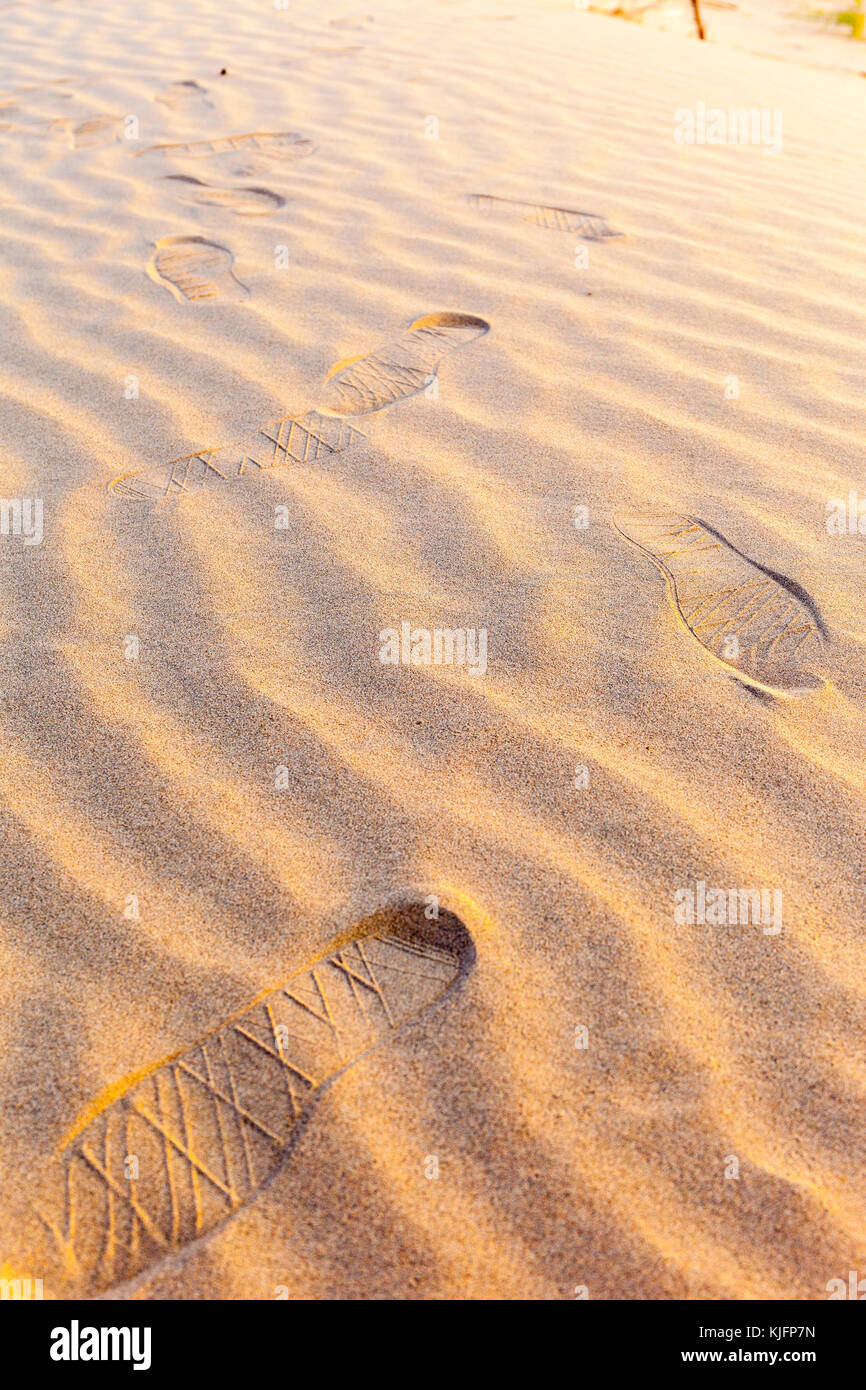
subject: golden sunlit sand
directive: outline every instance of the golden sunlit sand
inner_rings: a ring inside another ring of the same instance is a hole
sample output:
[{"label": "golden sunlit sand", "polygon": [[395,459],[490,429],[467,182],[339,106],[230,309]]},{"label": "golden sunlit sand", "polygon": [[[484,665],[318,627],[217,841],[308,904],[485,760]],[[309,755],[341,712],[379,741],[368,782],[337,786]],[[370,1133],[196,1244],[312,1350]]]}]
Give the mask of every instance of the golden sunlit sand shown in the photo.
[{"label": "golden sunlit sand", "polygon": [[686,3],[634,23],[555,0],[461,0],[207,4],[58,2],[7,6],[0,17],[0,423],[2,483],[0,654],[0,1266],[59,1295],[192,1299],[825,1299],[829,1282],[863,1267],[866,1210],[864,869],[866,478],[863,45],[769,4],[751,11],[707,5],[702,44]]}]

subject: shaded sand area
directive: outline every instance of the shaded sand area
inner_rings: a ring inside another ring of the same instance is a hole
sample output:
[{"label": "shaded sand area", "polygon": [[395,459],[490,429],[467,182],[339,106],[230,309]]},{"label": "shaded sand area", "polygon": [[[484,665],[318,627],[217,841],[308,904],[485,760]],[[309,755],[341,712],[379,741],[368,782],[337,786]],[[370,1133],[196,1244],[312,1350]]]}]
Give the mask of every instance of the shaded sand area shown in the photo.
[{"label": "shaded sand area", "polygon": [[[0,536],[0,900],[0,1263],[62,1292],[179,1298],[597,1298],[814,1299],[866,1259],[864,536],[856,529],[857,489],[866,510],[864,81],[551,3],[320,4],[58,3],[0,13],[0,464],[11,533]],[[782,113],[782,146],[678,144],[674,130],[700,105]],[[464,632],[473,661],[435,664],[444,630]],[[854,530],[827,531],[831,500],[853,506]]]}]

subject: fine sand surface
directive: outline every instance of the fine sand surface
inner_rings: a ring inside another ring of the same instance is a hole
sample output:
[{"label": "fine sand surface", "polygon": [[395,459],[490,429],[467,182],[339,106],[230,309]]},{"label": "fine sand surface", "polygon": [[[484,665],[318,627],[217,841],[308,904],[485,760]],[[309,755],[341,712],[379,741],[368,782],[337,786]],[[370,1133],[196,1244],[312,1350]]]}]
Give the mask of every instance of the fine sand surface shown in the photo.
[{"label": "fine sand surface", "polygon": [[[828,1280],[866,1269],[866,816],[866,535],[827,532],[827,502],[866,490],[865,84],[840,33],[774,55],[767,31],[708,41],[543,0],[393,0],[143,4],[21,2],[0,10],[0,493],[44,501],[42,544],[0,534],[0,902],[0,1266],[63,1292],[158,1298],[570,1298],[825,1299]],[[782,149],[677,144],[674,112],[701,104],[782,112]],[[382,664],[382,630],[487,629],[487,667]],[[676,895],[699,884],[763,891],[783,908],[777,925],[675,921]]]}]

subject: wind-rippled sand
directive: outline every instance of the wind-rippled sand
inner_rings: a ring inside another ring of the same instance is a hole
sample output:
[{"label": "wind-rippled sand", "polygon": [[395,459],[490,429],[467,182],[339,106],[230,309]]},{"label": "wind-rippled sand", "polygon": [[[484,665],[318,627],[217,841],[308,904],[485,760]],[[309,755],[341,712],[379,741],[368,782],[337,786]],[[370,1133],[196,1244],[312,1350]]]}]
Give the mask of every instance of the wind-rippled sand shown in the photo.
[{"label": "wind-rippled sand", "polygon": [[[61,1147],[140,1079],[193,1049],[388,903],[437,900],[472,936],[473,966],[366,1052],[318,1097],[284,1163],[223,1222],[179,1214],[170,1191],[236,1190],[166,1110],[170,1139],[138,1156],[165,1169],[164,1258],[131,1260],[139,1298],[574,1298],[824,1299],[828,1281],[863,1267],[866,1221],[864,535],[827,533],[827,502],[865,488],[864,82],[548,3],[339,4],[55,4],[4,8],[0,36],[0,492],[44,501],[42,545],[0,535],[0,778],[0,1264],[45,1279],[46,1295],[77,1287],[74,1260],[32,1207]],[[780,647],[768,626],[740,681],[699,610],[677,611],[663,573],[613,522],[649,515],[695,519],[728,546],[712,559],[797,619]],[[677,145],[674,112],[698,105],[783,111],[783,150]],[[487,669],[381,664],[380,632],[414,627],[487,629]],[[781,892],[783,928],[675,922],[677,893],[702,884]],[[93,1192],[77,1206],[94,1245],[147,1237],[124,1188],[96,1219]],[[803,679],[788,638],[809,630],[820,677]],[[192,454],[203,486],[179,486],[169,464]],[[276,428],[271,468],[243,461]]]}]

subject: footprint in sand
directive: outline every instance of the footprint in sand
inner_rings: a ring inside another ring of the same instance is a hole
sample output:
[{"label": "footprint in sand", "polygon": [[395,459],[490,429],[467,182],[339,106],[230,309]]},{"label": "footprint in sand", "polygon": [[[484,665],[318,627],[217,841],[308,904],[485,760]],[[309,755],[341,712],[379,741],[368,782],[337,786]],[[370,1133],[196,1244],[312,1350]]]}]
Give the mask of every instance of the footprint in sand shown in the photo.
[{"label": "footprint in sand", "polygon": [[272,214],[285,205],[285,198],[264,187],[220,187],[188,175],[170,174],[162,177],[175,183],[181,201],[192,204],[214,206],[226,209],[240,216],[264,216]]},{"label": "footprint in sand", "polygon": [[209,109],[213,109],[214,104],[210,99],[205,88],[195,80],[181,80],[170,83],[163,91],[156,94],[155,100],[171,109],[183,112]]},{"label": "footprint in sand", "polygon": [[435,375],[438,364],[445,355],[487,333],[490,325],[480,317],[454,313],[435,313],[416,319],[403,334],[366,355],[342,360],[331,369],[320,408],[330,413],[351,416],[374,412],[423,390]]},{"label": "footprint in sand", "polygon": [[177,236],[160,239],[146,268],[151,279],[168,289],[180,302],[210,300],[220,297],[232,299],[245,298],[249,291],[233,274],[234,255],[226,248],[200,236]]},{"label": "footprint in sand", "polygon": [[79,120],[75,118],[66,118],[50,122],[50,131],[66,134],[71,149],[92,148],[114,144],[124,136],[124,118],[120,116],[105,115]]},{"label": "footprint in sand", "polygon": [[469,205],[484,215],[507,221],[522,220],[553,230],[564,231],[578,235],[587,240],[601,240],[620,237],[624,234],[611,229],[605,218],[599,215],[570,209],[540,205],[483,194],[469,194],[466,199]]},{"label": "footprint in sand", "polygon": [[137,152],[137,157],[152,154],[182,158],[208,158],[226,153],[234,153],[242,149],[253,149],[274,159],[289,160],[305,157],[316,148],[314,142],[296,133],[288,132],[272,133],[252,133],[204,141],[154,145]]},{"label": "footprint in sand", "polygon": [[124,1282],[221,1225],[257,1192],[279,1167],[318,1095],[359,1057],[448,992],[473,965],[476,952],[460,919],[444,911],[437,923],[426,922],[421,908],[386,909],[361,922],[349,940],[342,938],[308,968],[175,1058],[108,1089],[105,1106],[91,1106],[86,1119],[67,1136],[38,1186],[33,1206],[78,1294],[98,1292]]},{"label": "footprint in sand", "polygon": [[205,450],[112,480],[108,491],[124,500],[141,502],[181,496],[251,475],[254,469],[261,471],[283,466],[291,461],[308,462],[348,449],[366,437],[343,417],[375,411],[422,390],[429,383],[443,354],[484,334],[490,329],[485,320],[469,315],[438,313],[418,318],[403,335],[371,355],[336,364],[326,384],[326,402],[301,416],[287,416],[262,427],[253,438],[211,450]]},{"label": "footprint in sand", "polygon": [[291,461],[306,463],[343,451],[364,440],[363,434],[341,419],[312,411],[300,416],[287,416],[261,427],[254,436],[239,443],[205,450],[114,479],[109,485],[109,492],[127,501],[147,502],[182,496],[253,475],[253,470],[266,471],[286,465]]},{"label": "footprint in sand", "polygon": [[768,695],[804,695],[823,688],[826,679],[817,672],[823,655],[822,625],[808,596],[793,582],[746,558],[711,527],[691,517],[666,514],[616,518],[614,525],[621,535],[645,553],[665,577],[668,596],[678,619],[714,658],[745,684]]},{"label": "footprint in sand", "polygon": [[243,177],[271,167],[275,163],[287,163],[309,156],[317,147],[312,140],[292,132],[259,132],[219,138],[215,140],[151,146],[137,152],[136,157],[151,156],[175,159],[214,159],[218,168],[228,174]]},{"label": "footprint in sand", "polygon": [[[117,114],[103,113],[88,116],[82,113],[80,99],[72,78],[65,78],[43,84],[32,85],[0,96],[0,115],[14,117],[13,121],[0,127],[24,134],[34,133],[65,136],[71,149],[78,149],[112,144],[121,139],[125,132],[125,116]],[[65,114],[70,108],[70,103],[79,105],[79,113],[73,116]]]}]

